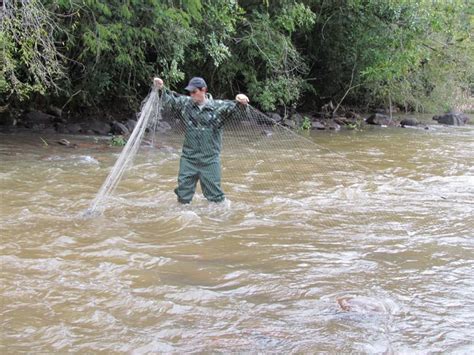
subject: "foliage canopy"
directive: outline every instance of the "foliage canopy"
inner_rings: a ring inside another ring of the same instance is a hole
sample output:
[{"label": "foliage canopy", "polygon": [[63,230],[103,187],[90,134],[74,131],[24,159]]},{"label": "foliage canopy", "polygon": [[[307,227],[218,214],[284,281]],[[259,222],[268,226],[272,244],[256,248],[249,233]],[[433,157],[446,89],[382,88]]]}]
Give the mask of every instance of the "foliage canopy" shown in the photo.
[{"label": "foliage canopy", "polygon": [[433,1],[389,0],[241,0],[145,0],[5,0],[1,12],[0,42],[1,48],[0,105],[42,102],[54,102],[72,109],[118,107],[135,110],[149,89],[152,76],[161,76],[169,86],[180,91],[188,77],[199,75],[206,78],[215,96],[230,97],[237,92],[247,92],[253,101],[264,110],[304,104],[315,110],[327,100],[359,105],[383,105],[389,102],[409,109],[422,110],[453,109],[467,95],[472,95],[474,78],[472,34],[474,11],[469,0]]}]

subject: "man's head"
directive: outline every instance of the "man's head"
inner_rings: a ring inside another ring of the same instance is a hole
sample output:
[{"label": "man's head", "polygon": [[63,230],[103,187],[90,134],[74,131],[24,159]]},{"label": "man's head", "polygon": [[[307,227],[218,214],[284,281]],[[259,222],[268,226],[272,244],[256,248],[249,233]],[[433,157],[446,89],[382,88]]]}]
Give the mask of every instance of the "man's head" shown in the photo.
[{"label": "man's head", "polygon": [[200,77],[193,77],[189,82],[185,89],[189,92],[191,97],[193,101],[199,104],[204,102],[206,100],[207,86],[207,85],[204,79]]}]

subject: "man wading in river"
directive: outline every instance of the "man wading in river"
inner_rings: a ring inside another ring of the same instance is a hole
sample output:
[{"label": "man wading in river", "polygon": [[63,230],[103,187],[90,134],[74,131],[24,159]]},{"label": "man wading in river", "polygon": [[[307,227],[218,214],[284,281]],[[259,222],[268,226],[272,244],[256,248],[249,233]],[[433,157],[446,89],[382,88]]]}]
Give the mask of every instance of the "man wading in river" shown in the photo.
[{"label": "man wading in river", "polygon": [[199,77],[193,77],[185,88],[191,96],[183,96],[164,88],[162,79],[154,77],[154,84],[155,88],[162,91],[162,102],[181,112],[181,118],[185,125],[185,135],[180,162],[178,181],[178,187],[174,190],[178,198],[178,202],[185,204],[190,203],[195,192],[197,181],[200,181],[202,191],[206,199],[212,202],[222,202],[225,198],[221,186],[221,172],[220,153],[222,145],[222,128],[225,118],[241,105],[248,105],[249,99],[245,94],[237,94],[235,101],[225,100],[213,100],[207,93],[207,85],[204,79]]}]

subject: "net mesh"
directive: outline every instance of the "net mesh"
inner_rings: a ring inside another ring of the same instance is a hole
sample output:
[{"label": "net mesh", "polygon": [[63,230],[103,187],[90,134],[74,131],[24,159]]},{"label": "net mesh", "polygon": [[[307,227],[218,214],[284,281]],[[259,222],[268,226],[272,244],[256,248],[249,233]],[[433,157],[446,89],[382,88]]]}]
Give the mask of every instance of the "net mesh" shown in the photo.
[{"label": "net mesh", "polygon": [[[146,131],[148,127],[155,129],[161,117],[161,111],[160,109],[161,101],[160,97],[156,91],[152,91],[143,102],[138,121],[118,159],[89,207],[85,212],[85,216],[101,214],[104,209],[104,203],[117,187],[126,169],[131,166],[143,140]],[[154,135],[152,135],[153,139],[154,142]]]},{"label": "net mesh", "polygon": [[[332,219],[345,219],[343,212],[352,203],[357,203],[352,197],[347,195],[351,185],[360,183],[367,171],[364,167],[355,162],[348,161],[344,156],[323,147],[296,131],[277,122],[250,105],[235,104],[216,125],[216,130],[223,134],[221,154],[222,186],[227,198],[233,201],[244,201],[255,206],[270,204],[286,205],[311,204],[317,209],[319,205],[324,205],[324,213],[330,215]],[[181,152],[187,127],[183,105],[167,103],[157,91],[152,91],[144,101],[138,122],[126,145],[86,214],[95,214],[103,212],[104,203],[118,185],[125,171],[132,163],[146,132],[149,131],[149,139],[156,148],[171,152]],[[173,173],[175,177],[162,175],[162,179],[168,181],[177,178],[179,159],[166,159],[157,164],[163,167],[163,172]],[[199,141],[201,151],[216,149],[213,142]],[[176,95],[177,100],[189,100],[188,96]],[[358,210],[362,216],[365,211],[359,206]],[[202,193],[198,183],[197,193]]]}]

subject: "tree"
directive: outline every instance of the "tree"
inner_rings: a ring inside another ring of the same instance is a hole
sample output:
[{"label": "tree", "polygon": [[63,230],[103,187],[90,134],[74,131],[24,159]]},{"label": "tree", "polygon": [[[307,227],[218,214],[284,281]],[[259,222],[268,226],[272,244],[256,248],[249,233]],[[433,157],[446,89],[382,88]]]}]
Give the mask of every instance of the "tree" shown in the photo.
[{"label": "tree", "polygon": [[238,35],[234,40],[232,47],[233,60],[223,65],[220,71],[221,75],[234,81],[240,81],[255,101],[265,110],[274,110],[277,106],[296,105],[306,88],[304,78],[308,71],[308,66],[295,45],[292,38],[298,31],[304,32],[309,30],[314,23],[314,13],[302,3],[282,0],[284,1],[274,1],[271,8],[261,3],[254,4],[242,2],[246,15],[237,30]]},{"label": "tree", "polygon": [[[313,41],[309,42],[307,55],[315,64],[310,75],[317,79],[316,86],[321,96],[334,97],[338,102],[349,91],[347,98],[351,103],[359,104],[363,103],[376,105],[392,103],[412,109],[439,109],[439,102],[454,101],[456,95],[448,95],[456,87],[466,87],[470,78],[472,83],[472,44],[470,40],[469,7],[468,2],[463,0],[455,0],[448,2],[436,2],[425,0],[415,2],[402,0],[384,2],[376,0],[350,0],[343,2],[332,2],[312,1],[312,10],[318,14],[317,23],[313,30]],[[443,64],[441,58],[448,59],[449,65]],[[444,83],[450,82],[449,89]]]},{"label": "tree", "polygon": [[47,100],[55,99],[72,110],[89,109],[108,110],[115,109],[136,110],[150,88],[152,76],[160,75],[172,89],[180,90],[190,76],[200,75],[206,77],[214,94],[221,97],[229,97],[240,91],[248,92],[253,102],[263,110],[272,110],[280,106],[296,106],[306,101],[313,110],[325,100],[362,106],[394,104],[417,110],[436,110],[443,103],[445,109],[456,107],[456,101],[472,89],[473,75],[472,18],[474,11],[468,0],[437,1],[321,0],[127,0],[7,0],[2,3],[0,35],[1,53],[0,94],[1,103],[31,100],[43,95]]},{"label": "tree", "polygon": [[36,0],[5,0],[2,5],[1,16],[0,37],[1,57],[0,88],[1,100],[4,105],[7,101],[24,100],[29,98],[31,94],[36,93],[46,94],[47,89],[57,93],[60,89],[58,81],[65,76],[64,58],[55,47],[54,37],[56,33],[62,31],[57,25],[55,16],[45,8],[41,2]]}]

